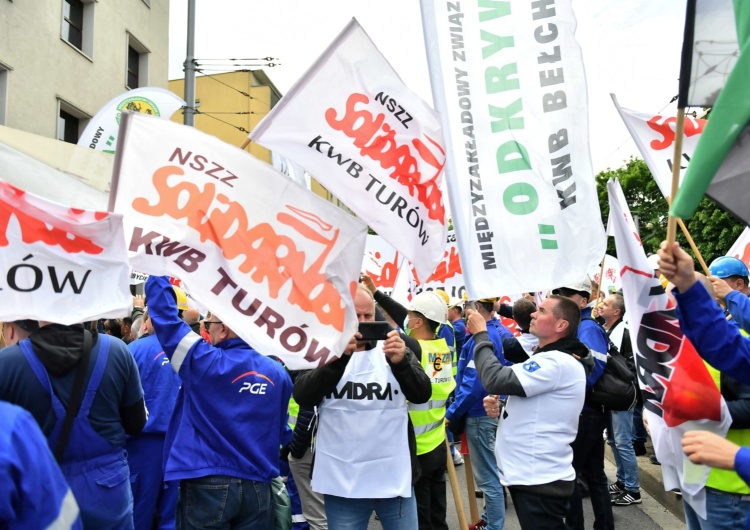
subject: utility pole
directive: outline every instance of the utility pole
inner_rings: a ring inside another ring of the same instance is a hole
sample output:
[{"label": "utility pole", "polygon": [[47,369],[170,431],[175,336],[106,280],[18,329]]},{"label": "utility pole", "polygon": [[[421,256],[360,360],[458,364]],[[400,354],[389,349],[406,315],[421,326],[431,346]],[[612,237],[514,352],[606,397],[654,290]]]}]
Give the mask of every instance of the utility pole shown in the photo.
[{"label": "utility pole", "polygon": [[188,0],[188,17],[187,40],[187,47],[186,58],[184,64],[184,98],[186,102],[186,106],[184,110],[184,124],[190,126],[194,126],[194,120],[196,103],[195,96],[195,61],[194,54],[195,32],[195,0]]}]

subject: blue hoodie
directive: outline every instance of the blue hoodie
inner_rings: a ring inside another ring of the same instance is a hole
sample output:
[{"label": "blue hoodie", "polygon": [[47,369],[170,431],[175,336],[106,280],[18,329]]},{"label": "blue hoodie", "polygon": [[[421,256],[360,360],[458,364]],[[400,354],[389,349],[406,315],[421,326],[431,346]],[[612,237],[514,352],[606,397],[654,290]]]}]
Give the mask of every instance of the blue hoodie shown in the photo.
[{"label": "blue hoodie", "polygon": [[[455,392],[455,400],[446,411],[446,417],[449,421],[453,421],[464,416],[473,417],[486,416],[483,404],[483,398],[489,394],[484,389],[475,367],[474,358],[475,341],[473,335],[466,339],[459,358],[456,380],[457,384]],[[494,345],[496,358],[505,366],[513,364],[505,360],[503,353],[501,332],[491,319],[487,324],[487,330],[489,338]]]},{"label": "blue hoodie", "polygon": [[165,448],[165,481],[220,475],[267,483],[279,475],[279,450],[288,440],[287,427],[288,405],[292,389],[291,379],[281,364],[256,352],[243,339],[233,338],[211,346],[178,317],[174,294],[167,278],[150,276],[146,283],[145,290],[156,336],[182,381],[175,408],[167,433]]}]

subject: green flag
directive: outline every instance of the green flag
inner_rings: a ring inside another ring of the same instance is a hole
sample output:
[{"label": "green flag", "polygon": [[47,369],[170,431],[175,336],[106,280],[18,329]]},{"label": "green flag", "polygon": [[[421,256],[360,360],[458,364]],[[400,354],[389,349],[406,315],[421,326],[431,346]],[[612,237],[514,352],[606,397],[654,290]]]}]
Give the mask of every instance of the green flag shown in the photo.
[{"label": "green flag", "polygon": [[[711,20],[711,16],[725,0],[689,0],[693,5],[695,32],[689,35],[688,27],[691,11],[688,7],[680,86],[680,106],[713,106],[712,112],[690,162],[684,179],[672,205],[671,215],[681,218],[690,218],[704,194],[744,221],[750,224],[750,188],[745,177],[750,175],[750,129],[746,129],[750,115],[750,3],[745,0],[734,0],[734,15],[739,56],[726,76],[728,66],[733,60],[730,44],[732,37],[725,24],[723,32],[718,24],[713,24],[718,33],[711,36],[699,29],[702,20]],[[708,77],[726,77],[723,87],[709,84]],[[708,43],[724,48],[723,52],[707,50]],[[692,63],[693,71],[685,75],[686,62]],[[692,55],[686,59],[685,51],[690,44]],[[684,89],[687,79],[690,85],[689,91]],[[699,95],[701,82],[705,90]]]}]

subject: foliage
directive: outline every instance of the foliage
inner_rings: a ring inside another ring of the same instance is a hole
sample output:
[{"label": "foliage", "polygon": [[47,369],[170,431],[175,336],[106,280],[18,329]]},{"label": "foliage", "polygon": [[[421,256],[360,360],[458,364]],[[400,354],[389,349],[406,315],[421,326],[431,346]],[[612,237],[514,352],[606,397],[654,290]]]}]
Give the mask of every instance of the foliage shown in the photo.
[{"label": "foliage", "polygon": [[[666,239],[668,209],[667,204],[645,162],[640,159],[631,158],[623,167],[614,170],[609,169],[596,175],[597,188],[603,223],[607,222],[609,207],[606,185],[609,178],[618,178],[632,214],[638,225],[641,239],[647,255],[657,252],[661,242]],[[703,198],[691,219],[685,220],[685,224],[697,247],[707,264],[717,257],[724,255],[739,236],[745,227],[737,218],[721,209],[711,199]],[[681,246],[690,252],[689,245],[679,226],[676,237]],[[616,257],[614,238],[608,238],[607,253]]]}]

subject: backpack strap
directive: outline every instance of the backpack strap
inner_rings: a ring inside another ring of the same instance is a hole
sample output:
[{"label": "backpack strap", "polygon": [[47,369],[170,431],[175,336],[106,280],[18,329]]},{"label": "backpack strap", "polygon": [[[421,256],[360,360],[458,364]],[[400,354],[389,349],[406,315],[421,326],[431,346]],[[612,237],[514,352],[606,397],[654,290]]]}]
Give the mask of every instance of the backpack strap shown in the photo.
[{"label": "backpack strap", "polygon": [[84,329],[83,352],[81,360],[79,361],[72,389],[71,395],[55,449],[54,454],[57,461],[61,462],[71,431],[73,422],[79,411],[81,405],[84,392],[84,383],[85,377],[89,363],[93,340],[91,332]]}]

